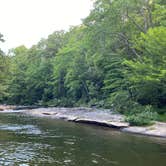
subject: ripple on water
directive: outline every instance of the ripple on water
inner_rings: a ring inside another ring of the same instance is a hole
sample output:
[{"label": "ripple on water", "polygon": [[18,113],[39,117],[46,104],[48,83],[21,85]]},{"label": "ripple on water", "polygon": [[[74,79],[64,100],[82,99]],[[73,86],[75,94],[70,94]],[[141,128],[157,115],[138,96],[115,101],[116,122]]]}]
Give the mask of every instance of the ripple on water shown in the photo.
[{"label": "ripple on water", "polygon": [[32,125],[25,125],[11,124],[7,124],[3,125],[0,125],[0,130],[4,130],[11,131],[21,134],[33,134],[37,135],[42,133],[40,129],[36,126]]},{"label": "ripple on water", "polygon": [[38,164],[39,160],[41,162],[55,162],[54,159],[49,156],[44,155],[46,154],[41,154],[41,151],[45,150],[43,149],[47,149],[52,146],[47,144],[29,143],[25,143],[7,142],[9,143],[1,144],[0,145],[0,165],[4,165],[19,164],[19,166],[27,166],[30,161],[35,160]]},{"label": "ripple on water", "polygon": [[118,165],[118,162],[116,161],[112,161],[105,158],[101,155],[95,153],[91,153],[91,156],[95,159],[92,159],[92,163],[97,164],[99,163],[98,160],[101,161],[105,161],[103,162],[108,163],[112,165]]},{"label": "ripple on water", "polygon": [[76,143],[74,142],[68,141],[64,141],[65,144],[70,145],[74,145]]}]

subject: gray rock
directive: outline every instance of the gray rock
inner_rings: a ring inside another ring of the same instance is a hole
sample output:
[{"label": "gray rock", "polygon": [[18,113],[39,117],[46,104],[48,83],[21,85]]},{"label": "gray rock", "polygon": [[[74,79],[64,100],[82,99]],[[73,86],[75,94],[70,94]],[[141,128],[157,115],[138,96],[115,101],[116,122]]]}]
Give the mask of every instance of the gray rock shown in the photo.
[{"label": "gray rock", "polygon": [[[84,123],[93,124],[101,126],[112,127],[120,129],[122,131],[132,133],[147,135],[151,136],[164,137],[166,138],[166,123],[155,122],[152,126],[142,127],[133,126],[129,126],[129,123],[125,122],[125,117],[122,115],[113,111],[109,110],[104,110],[88,108],[60,108],[54,107],[56,108],[43,108],[22,110],[17,110],[17,112],[19,111],[32,116],[41,117],[45,117],[55,119],[62,119],[79,123]],[[11,110],[4,110],[3,113],[10,111]],[[13,113],[16,111],[12,111]]]},{"label": "gray rock", "polygon": [[124,116],[109,110],[102,110],[87,108],[38,108],[40,109],[27,110],[27,113],[36,116],[41,116],[43,117],[47,116],[47,117],[51,116],[51,118],[63,119],[65,120],[83,123],[88,123],[100,125],[102,126],[113,127],[121,128],[129,126],[129,124],[124,121]]},{"label": "gray rock", "polygon": [[153,125],[145,127],[140,127],[132,126],[125,128],[121,129],[121,130],[126,132],[139,134],[153,136],[161,137],[165,137],[166,139],[166,123],[157,122],[156,121]]}]

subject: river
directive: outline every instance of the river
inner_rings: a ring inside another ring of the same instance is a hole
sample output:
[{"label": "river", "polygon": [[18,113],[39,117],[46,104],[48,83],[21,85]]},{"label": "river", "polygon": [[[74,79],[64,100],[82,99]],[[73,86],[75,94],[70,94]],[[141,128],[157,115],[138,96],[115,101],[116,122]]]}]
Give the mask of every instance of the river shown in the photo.
[{"label": "river", "polygon": [[112,129],[96,126],[92,126],[70,122],[66,122],[62,120],[57,120],[42,118],[31,117],[21,113],[9,113],[3,114],[0,114],[0,165],[11,166],[82,166],[166,166],[166,140],[161,138],[157,138],[126,134]]}]

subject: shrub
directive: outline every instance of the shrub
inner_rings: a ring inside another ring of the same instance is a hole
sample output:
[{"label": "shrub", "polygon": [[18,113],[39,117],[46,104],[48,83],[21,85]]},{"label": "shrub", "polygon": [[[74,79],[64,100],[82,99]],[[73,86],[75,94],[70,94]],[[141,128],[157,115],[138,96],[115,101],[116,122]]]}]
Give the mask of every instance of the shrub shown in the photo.
[{"label": "shrub", "polygon": [[158,116],[159,115],[155,112],[153,112],[151,106],[145,106],[144,109],[143,113],[142,111],[141,113],[142,107],[141,110],[137,110],[137,113],[136,111],[132,113],[134,114],[130,114],[126,117],[126,121],[130,123],[130,125],[141,126],[148,125],[152,124],[154,120],[157,120]]}]

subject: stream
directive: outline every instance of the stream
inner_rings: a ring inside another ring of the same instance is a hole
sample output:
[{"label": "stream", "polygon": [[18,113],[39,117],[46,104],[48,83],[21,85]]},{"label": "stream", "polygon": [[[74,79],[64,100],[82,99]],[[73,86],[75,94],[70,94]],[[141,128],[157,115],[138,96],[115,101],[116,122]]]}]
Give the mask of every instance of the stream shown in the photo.
[{"label": "stream", "polygon": [[0,165],[3,166],[70,166],[166,166],[166,139],[127,134],[113,129],[85,124],[81,124],[59,120],[43,118],[39,118],[26,115],[22,113],[0,113]]}]

